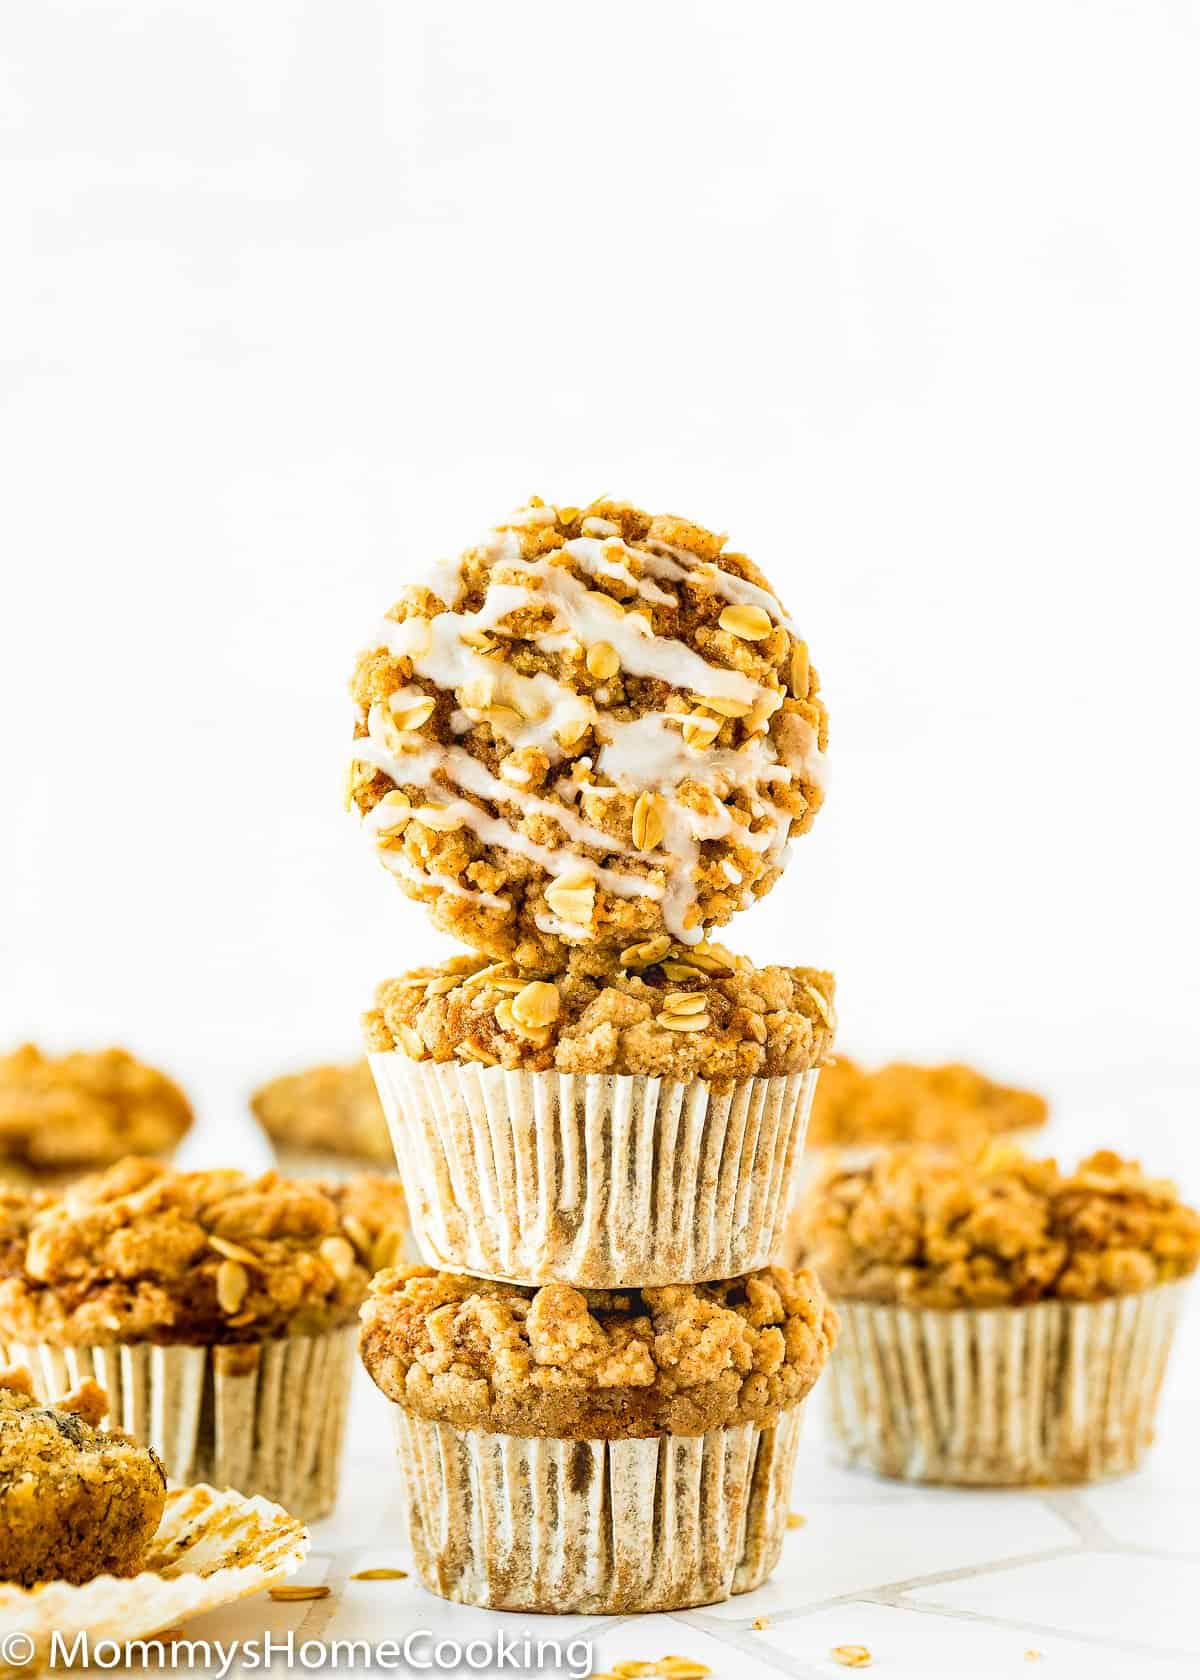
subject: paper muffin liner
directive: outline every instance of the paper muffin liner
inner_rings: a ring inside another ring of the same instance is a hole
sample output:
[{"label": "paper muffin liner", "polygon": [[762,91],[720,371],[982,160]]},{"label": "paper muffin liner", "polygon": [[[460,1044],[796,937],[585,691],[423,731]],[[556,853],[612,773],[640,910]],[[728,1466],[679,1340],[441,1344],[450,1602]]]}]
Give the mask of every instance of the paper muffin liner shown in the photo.
[{"label": "paper muffin liner", "polygon": [[564,1075],[415,1060],[397,1051],[369,1056],[389,1124],[418,1245],[427,1264],[524,1283],[559,1281],[590,1288],[653,1286],[734,1277],[769,1263],[782,1232],[816,1081],[816,1072],[742,1080],[721,1091],[702,1080],[668,1081],[641,1076]]},{"label": "paper muffin liner", "polygon": [[1185,1285],[1173,1283],[1097,1303],[1050,1301],[1014,1308],[934,1310],[837,1299],[842,1331],[823,1384],[835,1452],[842,1462],[906,1480],[994,1486],[1089,1481],[1122,1474],[1136,1468],[1153,1439],[1154,1416]]},{"label": "paper muffin liner", "polygon": [[289,1337],[249,1344],[206,1346],[159,1346],[148,1344],[65,1347],[0,1341],[0,1364],[29,1366],[39,1395],[52,1400],[90,1377],[106,1389],[110,1400],[109,1423],[156,1450],[172,1483],[205,1482],[274,1500],[307,1522],[327,1515],[335,1503],[357,1330],[352,1325],[313,1337]]},{"label": "paper muffin liner", "polygon": [[523,1438],[423,1420],[394,1406],[397,1452],[408,1496],[409,1541],[423,1584],[439,1596],[471,1605],[524,1612],[609,1614],[674,1609],[716,1602],[759,1586],[779,1560],[803,1408],[791,1408],[766,1430],[749,1423],[715,1430],[703,1436],[593,1441]]},{"label": "paper muffin liner", "polygon": [[146,1638],[193,1616],[260,1591],[295,1572],[308,1553],[309,1535],[299,1520],[271,1502],[201,1485],[169,1491],[161,1524],[147,1552],[142,1572],[128,1578],[101,1576],[81,1586],[55,1581],[30,1589],[0,1584],[0,1677],[37,1672],[49,1663],[54,1633],[70,1647],[79,1634],[86,1633],[93,1651],[100,1640],[124,1642]]}]

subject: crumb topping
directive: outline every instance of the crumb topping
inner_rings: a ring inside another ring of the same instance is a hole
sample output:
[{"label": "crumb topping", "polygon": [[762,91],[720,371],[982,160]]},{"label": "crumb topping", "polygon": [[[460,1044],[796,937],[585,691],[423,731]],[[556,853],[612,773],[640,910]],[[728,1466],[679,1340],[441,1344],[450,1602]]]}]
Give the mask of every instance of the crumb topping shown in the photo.
[{"label": "crumb topping", "polygon": [[359,658],[351,686],[357,721],[346,790],[384,866],[442,929],[473,948],[531,969],[561,967],[571,946],[621,947],[665,933],[690,944],[775,884],[788,838],[808,829],[821,802],[827,719],[805,643],[754,564],[716,535],[683,519],[604,500],[586,508],[550,507],[535,498],[483,541],[406,589]]},{"label": "crumb topping", "polygon": [[1022,1305],[1049,1297],[1088,1302],[1139,1291],[1192,1272],[1200,1262],[1200,1214],[1182,1204],[1171,1182],[1147,1177],[1138,1164],[1105,1150],[1092,1154],[1072,1172],[1062,1172],[1053,1159],[1033,1160],[1010,1144],[994,1143],[982,1151],[953,1157],[912,1147],[893,1149],[861,1171],[830,1171],[811,1190],[802,1207],[801,1230],[807,1257],[833,1296],[938,1308]]},{"label": "crumb topping", "polygon": [[279,1336],[312,1334],[353,1320],[374,1269],[395,1260],[403,1230],[403,1197],[398,1181],[361,1176],[341,1186],[283,1180],[273,1172],[254,1179],[234,1170],[177,1173],[145,1159],[131,1158],[60,1193],[0,1190],[0,1338],[65,1345],[142,1341],[170,1344],[248,1342]]},{"label": "crumb topping", "polygon": [[840,1053],[824,1067],[815,1094],[809,1132],[809,1145],[821,1147],[848,1147],[894,1143],[963,1144],[995,1134],[1043,1125],[1049,1111],[1045,1100],[1035,1093],[999,1084],[966,1065],[925,1066],[896,1062],[870,1072]]},{"label": "crumb topping", "polygon": [[348,1065],[320,1065],[300,1072],[278,1076],[258,1088],[250,1098],[251,1109],[269,1136],[286,1147],[323,1151],[390,1166],[393,1158],[387,1126],[368,1063],[361,1059]]},{"label": "crumb topping", "polygon": [[33,1044],[26,1044],[0,1058],[0,1159],[51,1172],[68,1169],[88,1170],[111,1164],[127,1153],[160,1154],[171,1151],[192,1124],[192,1108],[180,1088],[163,1073],[138,1061],[127,1050],[115,1048],[97,1052],[78,1051],[58,1057],[46,1055]]},{"label": "crumb topping", "polygon": [[836,1340],[837,1319],[812,1273],[771,1267],[731,1281],[618,1291],[581,1291],[557,1282],[535,1289],[408,1266],[377,1275],[362,1314],[361,1351],[367,1369],[386,1396],[417,1416],[514,1435],[590,1440],[704,1433],[713,1428],[749,1421],[765,1425],[809,1394]]},{"label": "crumb topping", "polygon": [[706,1079],[719,1083],[755,1076],[796,1073],[818,1065],[831,1044],[835,1022],[832,975],[815,969],[771,967],[759,969],[720,946],[678,947],[665,936],[622,951],[614,968],[612,953],[573,951],[565,971],[538,974],[468,956],[384,982],[377,988],[376,1007],[363,1018],[368,1046],[375,1051],[399,1050],[417,1060],[470,1061],[512,1069]]}]

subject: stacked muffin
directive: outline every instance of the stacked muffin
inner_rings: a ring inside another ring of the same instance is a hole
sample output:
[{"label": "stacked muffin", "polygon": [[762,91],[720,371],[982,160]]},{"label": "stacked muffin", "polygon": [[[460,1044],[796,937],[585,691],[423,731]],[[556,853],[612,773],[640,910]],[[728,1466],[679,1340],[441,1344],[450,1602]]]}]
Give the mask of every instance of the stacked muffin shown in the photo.
[{"label": "stacked muffin", "polygon": [[753,564],[701,527],[609,502],[558,510],[535,501],[477,546],[407,590],[359,661],[352,688],[359,714],[348,787],[385,869],[473,954],[383,982],[366,1021],[368,1046],[425,1266],[377,1276],[363,1314],[362,1356],[377,1385],[394,1402],[414,1550],[426,1585],[449,1598],[506,1609],[613,1612],[708,1603],[759,1584],[778,1558],[802,1403],[830,1352],[837,1322],[812,1274],[769,1265],[781,1234],[817,1071],[833,1040],[832,977],[816,970],[754,967],[706,937],[779,877],[789,837],[808,828],[819,804],[826,721],[805,645]]}]

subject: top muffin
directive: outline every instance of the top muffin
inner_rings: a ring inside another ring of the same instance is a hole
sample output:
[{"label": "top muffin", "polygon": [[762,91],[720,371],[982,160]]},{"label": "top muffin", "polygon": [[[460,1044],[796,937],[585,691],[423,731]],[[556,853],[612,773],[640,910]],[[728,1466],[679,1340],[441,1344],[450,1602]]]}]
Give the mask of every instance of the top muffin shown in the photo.
[{"label": "top muffin", "polygon": [[168,1154],[192,1125],[192,1110],[186,1096],[170,1078],[120,1048],[49,1056],[30,1043],[0,1058],[0,1176],[12,1176],[4,1169],[17,1167],[28,1177],[88,1171],[111,1164],[126,1154]]},{"label": "top muffin", "polygon": [[750,559],[724,550],[724,538],[682,519],[603,500],[583,509],[545,506],[536,498],[482,542],[408,587],[359,659],[351,686],[358,717],[348,788],[385,865],[407,893],[427,906],[435,924],[477,950],[531,968],[560,968],[573,945],[623,948],[664,934],[689,945],[775,884],[789,837],[808,828],[820,803],[827,722],[804,641]]}]

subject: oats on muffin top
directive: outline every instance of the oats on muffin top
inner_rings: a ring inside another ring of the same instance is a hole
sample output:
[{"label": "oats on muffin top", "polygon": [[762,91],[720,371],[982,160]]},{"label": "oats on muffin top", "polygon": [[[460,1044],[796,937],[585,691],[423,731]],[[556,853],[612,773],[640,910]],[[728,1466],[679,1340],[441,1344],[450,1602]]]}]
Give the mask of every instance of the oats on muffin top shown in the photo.
[{"label": "oats on muffin top", "polygon": [[368,1063],[361,1059],[347,1065],[320,1065],[295,1073],[278,1076],[259,1087],[250,1098],[251,1109],[269,1136],[284,1148],[320,1151],[390,1166],[393,1158],[388,1129]]},{"label": "oats on muffin top", "polygon": [[897,1143],[962,1144],[994,1134],[1042,1126],[1047,1116],[1047,1102],[1035,1093],[999,1084],[966,1065],[922,1066],[897,1061],[870,1072],[840,1053],[826,1064],[816,1089],[809,1131],[809,1144],[818,1147],[850,1147]]},{"label": "oats on muffin top", "polygon": [[408,1266],[379,1274],[362,1312],[361,1350],[368,1371],[386,1396],[413,1414],[469,1428],[516,1435],[588,1440],[703,1434],[712,1429],[747,1422],[766,1427],[784,1410],[802,1401],[816,1381],[836,1338],[837,1319],[812,1273],[772,1267],[725,1282],[616,1291],[581,1291],[564,1284],[526,1287]]},{"label": "oats on muffin top", "polygon": [[832,975],[811,968],[759,968],[719,946],[677,947],[664,935],[619,953],[573,952],[565,970],[541,976],[466,956],[380,984],[374,1009],[364,1017],[368,1046],[375,1051],[400,1050],[417,1060],[470,1061],[512,1069],[706,1079],[718,1084],[754,1076],[792,1074],[817,1066],[831,1044],[835,1024]]},{"label": "oats on muffin top", "polygon": [[827,721],[805,643],[751,560],[725,549],[725,538],[674,516],[653,516],[617,501],[559,509],[535,499],[484,541],[407,588],[358,661],[352,685],[357,717],[347,791],[386,866],[406,893],[425,904],[436,924],[471,947],[528,968],[561,967],[573,945],[621,947],[662,935],[688,945],[774,885],[789,837],[808,829],[821,802]]},{"label": "oats on muffin top", "polygon": [[109,1165],[129,1153],[157,1155],[172,1150],[193,1123],[191,1105],[177,1085],[162,1073],[136,1060],[127,1050],[116,1048],[95,1052],[76,1051],[59,1057],[46,1055],[34,1045],[27,1044],[0,1058],[0,1165],[10,1161],[36,1172],[83,1171]]},{"label": "oats on muffin top", "polygon": [[397,1181],[364,1176],[339,1185],[284,1180],[272,1172],[255,1179],[231,1169],[178,1173],[146,1159],[131,1158],[60,1193],[0,1191],[0,1339],[67,1345],[141,1341],[168,1344],[249,1342],[286,1335],[310,1335],[353,1320],[374,1269],[396,1258],[403,1227],[403,1194]]},{"label": "oats on muffin top", "polygon": [[167,1480],[155,1454],[118,1432],[103,1432],[98,1427],[108,1408],[107,1394],[90,1381],[52,1407],[35,1399],[29,1370],[19,1368],[0,1373],[0,1580],[25,1587],[57,1580],[79,1585],[103,1573],[126,1576],[136,1572],[162,1518]]},{"label": "oats on muffin top", "polygon": [[1200,1262],[1200,1215],[1181,1203],[1171,1182],[1147,1177],[1137,1163],[1100,1150],[1066,1173],[1051,1159],[1033,1160],[1010,1144],[994,1143],[982,1150],[950,1156],[912,1146],[891,1150],[860,1171],[831,1170],[812,1187],[803,1204],[800,1227],[805,1256],[833,1296],[938,1308],[1021,1305],[1047,1298],[1092,1301],[1139,1291],[1192,1272]]}]

